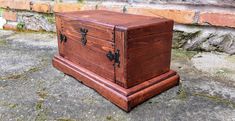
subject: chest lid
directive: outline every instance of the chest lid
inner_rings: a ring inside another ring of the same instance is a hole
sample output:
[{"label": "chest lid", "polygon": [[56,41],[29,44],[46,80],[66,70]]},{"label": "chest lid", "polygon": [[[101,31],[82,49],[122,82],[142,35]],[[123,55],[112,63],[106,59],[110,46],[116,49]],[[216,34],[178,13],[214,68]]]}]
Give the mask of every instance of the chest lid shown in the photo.
[{"label": "chest lid", "polygon": [[[85,11],[68,12],[62,13],[56,13],[57,16],[61,16],[66,19],[73,21],[77,21],[88,22],[94,25],[102,26],[110,29],[114,29],[116,28],[119,30],[124,31],[128,31],[128,34],[130,34],[130,37],[128,35],[128,38],[133,38],[132,36],[137,36],[132,34],[136,34],[140,36],[151,34],[158,32],[166,32],[166,30],[171,30],[170,27],[173,23],[173,21],[166,19],[153,17],[138,15],[128,14],[124,13],[114,12],[102,10],[87,10]],[[162,26],[163,24],[166,29],[162,28],[161,24]],[[160,31],[156,31],[156,26],[159,30]],[[169,27],[166,26],[169,25]]]}]

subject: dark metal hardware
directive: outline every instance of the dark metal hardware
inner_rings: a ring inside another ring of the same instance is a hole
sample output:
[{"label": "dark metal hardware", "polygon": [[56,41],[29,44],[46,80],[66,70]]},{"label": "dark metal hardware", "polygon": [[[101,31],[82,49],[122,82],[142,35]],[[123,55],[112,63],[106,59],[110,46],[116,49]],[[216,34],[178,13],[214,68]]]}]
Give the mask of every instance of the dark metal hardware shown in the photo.
[{"label": "dark metal hardware", "polygon": [[120,59],[119,61],[120,54],[120,50],[116,49],[118,50],[113,54],[110,50],[106,55],[107,57],[110,61],[113,61],[114,59],[114,64],[115,62],[118,66],[119,68],[120,66]]},{"label": "dark metal hardware", "polygon": [[61,42],[66,42],[67,40],[67,38],[64,34],[60,33],[60,42],[63,43]]},{"label": "dark metal hardware", "polygon": [[88,29],[82,28],[80,28],[80,32],[82,36],[81,41],[83,46],[85,46],[87,42],[86,36],[88,31]]}]

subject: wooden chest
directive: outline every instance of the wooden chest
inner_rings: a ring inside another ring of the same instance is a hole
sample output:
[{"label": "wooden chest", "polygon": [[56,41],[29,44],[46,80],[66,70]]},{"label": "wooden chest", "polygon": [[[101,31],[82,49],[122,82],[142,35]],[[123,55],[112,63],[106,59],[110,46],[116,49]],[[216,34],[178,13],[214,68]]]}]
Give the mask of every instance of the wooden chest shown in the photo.
[{"label": "wooden chest", "polygon": [[56,20],[59,54],[55,55],[53,59],[53,66],[65,73],[74,77],[82,82],[86,85],[94,89],[103,96],[126,111],[130,111],[133,107],[162,92],[178,84],[179,80],[179,76],[174,71],[170,70],[171,50],[173,26],[173,21],[171,20],[135,15],[107,11],[95,10],[85,11],[62,13],[56,13]]}]

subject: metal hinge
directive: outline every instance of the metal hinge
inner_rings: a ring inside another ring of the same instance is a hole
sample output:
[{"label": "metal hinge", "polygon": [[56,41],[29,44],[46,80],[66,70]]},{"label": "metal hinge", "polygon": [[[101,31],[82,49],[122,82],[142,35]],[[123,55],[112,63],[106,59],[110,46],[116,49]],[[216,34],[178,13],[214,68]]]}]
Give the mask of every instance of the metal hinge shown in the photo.
[{"label": "metal hinge", "polygon": [[110,50],[106,55],[110,61],[113,61],[114,59],[114,67],[116,63],[119,68],[120,66],[120,59],[119,61],[120,55],[120,50],[117,49],[115,53],[113,54]]}]

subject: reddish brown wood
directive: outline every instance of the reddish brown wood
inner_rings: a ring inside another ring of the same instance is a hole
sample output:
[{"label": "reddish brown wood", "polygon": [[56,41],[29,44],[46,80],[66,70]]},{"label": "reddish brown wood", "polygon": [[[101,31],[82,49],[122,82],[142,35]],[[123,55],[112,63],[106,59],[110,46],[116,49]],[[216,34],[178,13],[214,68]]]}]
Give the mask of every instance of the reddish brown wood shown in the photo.
[{"label": "reddish brown wood", "polygon": [[115,84],[114,84],[98,75],[88,70],[69,61],[58,55],[56,55],[53,59],[53,66],[60,70],[69,75],[71,75],[88,86],[94,89],[100,94],[122,109],[128,112],[133,108],[141,103],[154,96],[178,84],[179,77],[175,72],[171,71],[168,73],[157,77],[147,81],[143,83],[128,89],[123,88]]},{"label": "reddish brown wood", "polygon": [[128,47],[127,48],[127,65],[126,69],[128,83],[127,81],[127,87],[131,87],[138,84],[144,82],[142,81],[148,80],[156,76],[158,76],[169,71],[170,69],[171,49],[172,42],[171,41],[172,37],[172,33],[168,32],[169,33],[160,33],[147,36],[140,37],[135,39],[128,40],[127,43]]},{"label": "reddish brown wood", "polygon": [[[56,13],[56,22],[58,38],[59,38],[61,33],[66,36],[67,41],[62,41],[58,40],[59,51],[59,55],[56,55],[53,60],[53,65],[60,70],[78,79],[88,86],[92,87],[102,95],[118,106],[127,111],[142,102],[177,84],[180,77],[175,72],[170,70],[171,47],[172,41],[173,21],[165,19],[150,17],[127,14],[105,11],[98,10],[96,11],[86,11],[63,13]],[[110,61],[106,55],[110,52],[114,54],[118,50],[120,54],[119,59],[120,63],[115,63],[114,60]],[[81,27],[88,30],[86,36],[87,42],[84,46],[81,41],[83,36],[80,31]]]},{"label": "reddish brown wood", "polygon": [[[57,34],[57,38],[60,38],[59,34],[60,35],[61,32],[62,34],[63,30],[62,25],[63,27],[62,21],[60,17],[56,16],[56,22]],[[62,56],[64,56],[64,44],[63,46],[64,43],[59,41],[58,39],[58,44],[59,54]]]}]

